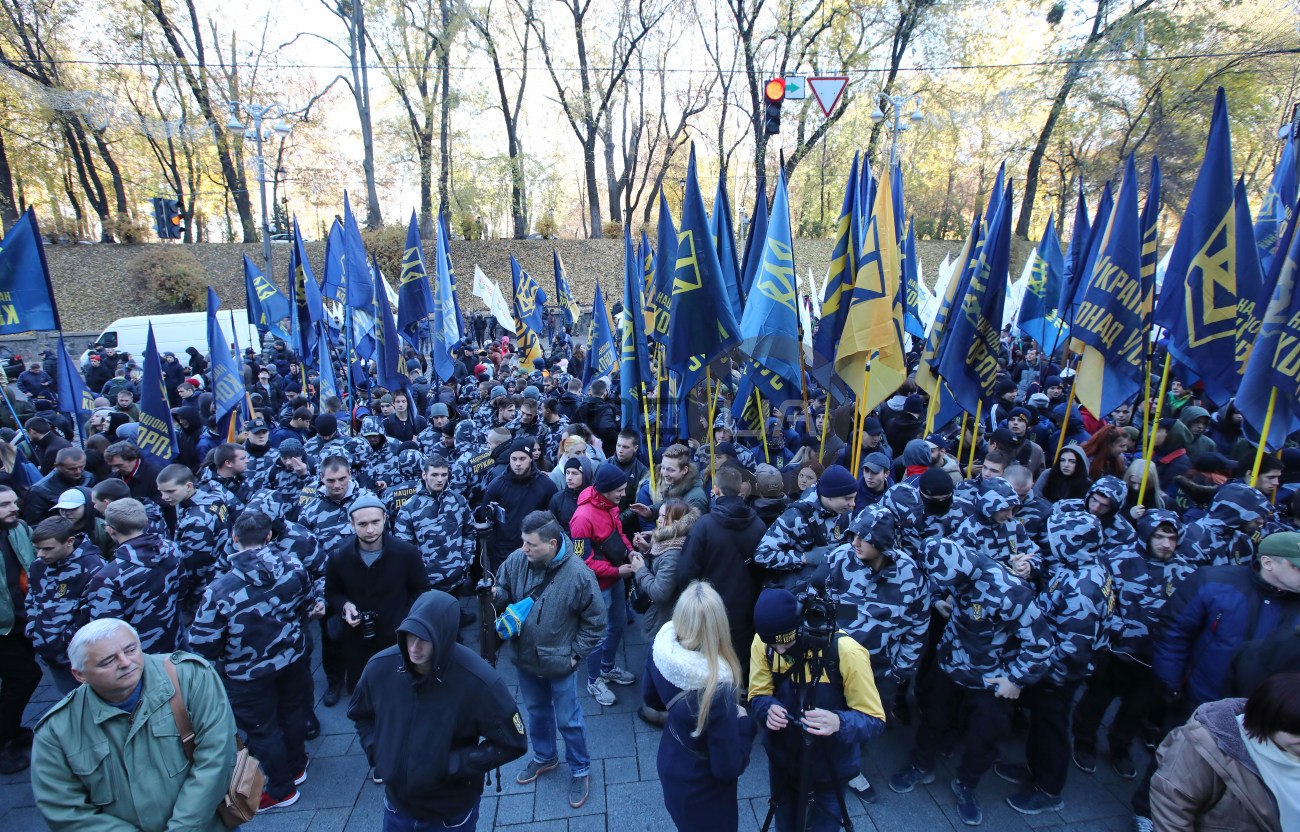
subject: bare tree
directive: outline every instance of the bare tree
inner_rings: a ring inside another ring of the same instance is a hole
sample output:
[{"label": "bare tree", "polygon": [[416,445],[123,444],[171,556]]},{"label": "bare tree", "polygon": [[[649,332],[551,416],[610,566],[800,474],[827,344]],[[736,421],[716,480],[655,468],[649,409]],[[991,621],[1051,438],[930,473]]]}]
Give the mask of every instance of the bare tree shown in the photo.
[{"label": "bare tree", "polygon": [[[664,9],[650,9],[647,0],[621,0],[608,66],[602,69],[593,65],[587,43],[587,19],[593,0],[559,0],[570,14],[575,38],[577,68],[579,86],[576,90],[561,80],[555,47],[549,42],[543,21],[535,16],[531,22],[538,36],[544,59],[566,117],[582,148],[587,200],[591,220],[590,237],[602,237],[599,185],[596,170],[596,146],[616,93],[624,82],[631,61],[639,45],[649,34],[664,14]],[[617,202],[611,198],[611,219],[620,220]]]},{"label": "bare tree", "polygon": [[[517,72],[503,67],[492,11],[492,0],[488,0],[484,6],[471,14],[470,23],[477,32],[492,64],[497,91],[498,103],[496,107],[502,115],[506,132],[510,179],[510,207],[513,224],[513,238],[525,239],[529,232],[527,190],[523,161],[523,149],[519,134],[521,109],[527,80],[529,49],[534,13],[534,0],[513,0],[520,19],[518,27],[509,24],[508,33],[513,39],[519,54],[520,67]],[[519,80],[517,88],[512,97],[507,86],[507,75],[516,75]],[[507,20],[516,16],[507,14]]]}]

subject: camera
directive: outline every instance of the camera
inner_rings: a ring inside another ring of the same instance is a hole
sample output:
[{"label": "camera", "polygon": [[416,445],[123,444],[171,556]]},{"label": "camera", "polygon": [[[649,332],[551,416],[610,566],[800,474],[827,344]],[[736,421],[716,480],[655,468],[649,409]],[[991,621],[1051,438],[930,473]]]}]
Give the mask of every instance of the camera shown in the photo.
[{"label": "camera", "polygon": [[800,635],[807,644],[814,649],[828,645],[837,625],[837,600],[827,588],[809,586],[796,596],[800,604],[801,616]]},{"label": "camera", "polygon": [[472,515],[472,521],[476,534],[481,537],[492,532],[495,526],[505,523],[505,510],[501,505],[495,502],[490,502],[476,508]]},{"label": "camera", "polygon": [[363,640],[372,640],[376,638],[377,632],[378,613],[372,611],[360,612],[360,622],[359,627],[360,635]]}]

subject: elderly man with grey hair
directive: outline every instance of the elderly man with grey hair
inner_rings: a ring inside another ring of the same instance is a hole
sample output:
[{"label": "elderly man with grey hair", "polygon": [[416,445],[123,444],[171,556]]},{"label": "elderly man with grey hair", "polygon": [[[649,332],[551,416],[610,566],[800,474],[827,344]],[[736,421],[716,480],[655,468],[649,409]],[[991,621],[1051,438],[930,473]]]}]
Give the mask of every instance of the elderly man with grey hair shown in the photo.
[{"label": "elderly man with grey hair", "polygon": [[[32,783],[39,811],[53,832],[82,829],[100,832],[160,832],[171,829],[219,832],[226,827],[215,813],[229,785],[236,754],[234,721],[219,674],[205,659],[178,651],[167,657],[144,653],[136,630],[121,619],[103,618],[83,626],[72,639],[68,651],[73,675],[82,685],[52,708],[37,725],[32,754]],[[172,679],[176,679],[194,732],[193,759],[188,759],[169,703],[175,689]]]}]

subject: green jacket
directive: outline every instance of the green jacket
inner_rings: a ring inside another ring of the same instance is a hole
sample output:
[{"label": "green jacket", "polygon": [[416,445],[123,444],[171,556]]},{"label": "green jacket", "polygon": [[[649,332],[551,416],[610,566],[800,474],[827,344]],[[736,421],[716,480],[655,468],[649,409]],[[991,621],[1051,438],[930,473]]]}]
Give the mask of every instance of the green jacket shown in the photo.
[{"label": "green jacket", "polygon": [[[31,529],[25,522],[20,520],[17,527],[9,531],[9,541],[24,571],[28,571],[35,558],[35,551],[31,539]],[[8,635],[14,624],[14,611],[10,594],[5,588],[8,584],[4,559],[0,556],[0,635]]]},{"label": "green jacket", "polygon": [[104,702],[88,685],[82,685],[54,706],[38,723],[32,751],[32,784],[39,810],[52,831],[83,830],[90,832],[222,832],[226,828],[215,812],[228,787],[236,756],[234,719],[219,674],[205,659],[185,652],[171,653],[196,736],[193,765],[186,758],[169,704],[173,688],[163,665],[164,656],[146,655],[141,698],[133,715]]}]

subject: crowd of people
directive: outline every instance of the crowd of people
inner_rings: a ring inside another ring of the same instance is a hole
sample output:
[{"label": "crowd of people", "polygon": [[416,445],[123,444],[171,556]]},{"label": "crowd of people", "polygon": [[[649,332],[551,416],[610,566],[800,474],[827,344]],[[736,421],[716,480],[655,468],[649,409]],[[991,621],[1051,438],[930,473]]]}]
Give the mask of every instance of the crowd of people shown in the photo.
[{"label": "crowd of people", "polygon": [[[236,730],[266,776],[258,811],[292,806],[308,779],[307,743],[320,732],[316,709],[345,705],[385,799],[383,829],[474,828],[486,774],[527,754],[516,780],[525,785],[559,768],[561,733],[572,808],[587,802],[590,778],[582,696],[606,707],[627,696],[662,734],[658,763],[665,804],[679,830],[737,829],[737,788],[758,734],[769,760],[772,816],[780,832],[837,829],[849,800],[876,801],[935,781],[938,757],[958,754],[951,798],[964,824],[982,823],[980,781],[991,773],[1018,786],[1006,802],[1026,816],[1062,809],[1065,783],[1105,765],[1133,784],[1134,828],[1300,830],[1300,448],[1257,457],[1233,404],[1205,401],[1191,378],[1172,378],[1167,394],[1097,417],[1073,403],[1070,370],[1041,355],[1031,339],[1003,335],[1002,373],[978,423],[968,417],[926,433],[928,399],[912,380],[869,416],[812,388],[805,402],[773,403],[758,432],[731,419],[736,376],[701,383],[679,423],[655,436],[621,422],[617,377],[583,380],[584,354],[558,326],[545,357],[523,362],[508,338],[491,339],[485,323],[456,354],[454,379],[431,384],[424,357],[408,350],[409,385],[382,390],[355,363],[352,401],[317,394],[316,379],[282,341],[242,356],[250,411],[234,435],[214,418],[209,361],[198,349],[162,357],[178,452],[162,467],[137,448],[140,371],[130,355],[92,350],[83,374],[97,404],[82,433],[58,408],[51,371],[35,362],[7,387],[0,467],[0,773],[30,769],[38,807],[52,829],[93,828],[97,814],[124,829],[223,828],[215,813],[235,770]],[[907,764],[882,784],[863,777],[862,762],[889,723],[913,727]],[[22,715],[44,673],[65,697],[28,730]],[[626,628],[642,627],[651,649],[645,667],[618,666]],[[515,669],[518,700],[474,640],[499,642]],[[178,700],[193,720],[194,743],[183,748],[173,714]],[[318,701],[310,666],[318,650],[327,684]],[[1011,737],[1024,754],[1003,755]]]}]

